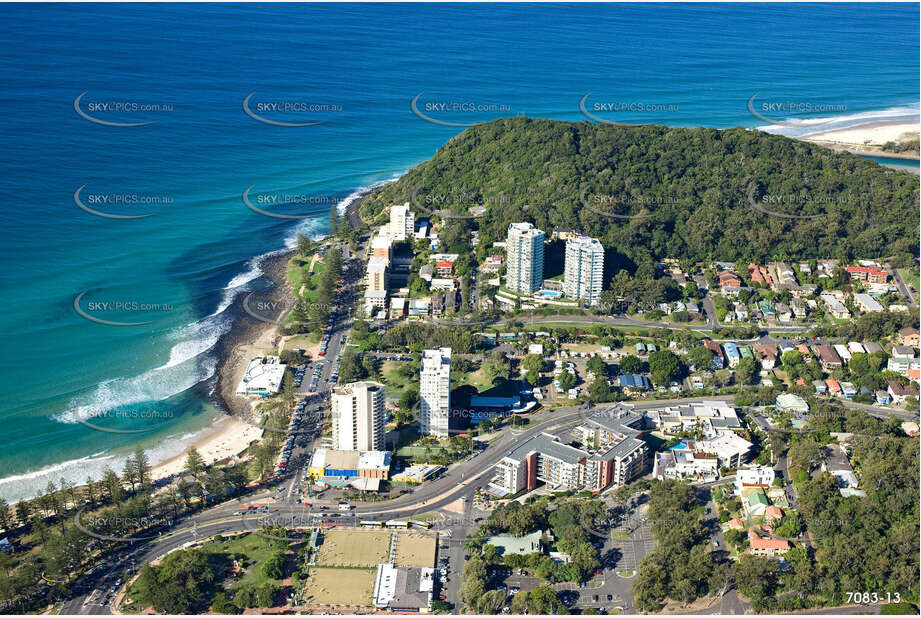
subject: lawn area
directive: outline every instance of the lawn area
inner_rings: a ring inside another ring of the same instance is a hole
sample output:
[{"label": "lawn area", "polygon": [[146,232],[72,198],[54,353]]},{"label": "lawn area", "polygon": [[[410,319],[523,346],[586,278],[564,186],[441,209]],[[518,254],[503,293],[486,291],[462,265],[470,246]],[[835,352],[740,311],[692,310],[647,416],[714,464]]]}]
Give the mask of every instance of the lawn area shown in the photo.
[{"label": "lawn area", "polygon": [[367,607],[372,604],[373,596],[373,589],[376,577],[376,568],[363,569],[323,568],[311,567],[310,571],[305,583],[305,593],[304,597],[306,605],[320,605],[336,607]]},{"label": "lawn area", "polygon": [[388,395],[402,395],[407,389],[418,390],[417,380],[401,375],[399,369],[408,363],[399,361],[391,361],[387,360],[382,363],[380,371]]},{"label": "lawn area", "polygon": [[317,342],[320,338],[320,333],[319,332],[308,335],[306,334],[296,335],[286,340],[283,349],[289,350],[297,348],[305,349],[309,348]]},{"label": "lawn area", "polygon": [[405,446],[398,449],[395,453],[396,456],[409,458],[422,457],[429,455],[434,455],[443,452],[447,449],[441,446],[436,446],[427,445],[425,446]]},{"label": "lawn area", "polygon": [[452,387],[455,387],[467,385],[472,386],[479,391],[491,387],[482,369],[478,369],[472,372],[463,373],[457,372],[452,372]]},{"label": "lawn area", "polygon": [[417,532],[409,532],[399,531],[394,564],[398,566],[425,567],[430,568],[435,565],[436,536],[424,534]]},{"label": "lawn area", "polygon": [[370,567],[386,562],[389,555],[391,536],[390,531],[347,529],[333,529],[323,532],[322,541],[318,551],[317,564],[325,566]]},{"label": "lawn area", "polygon": [[201,547],[202,552],[214,554],[224,554],[232,560],[234,555],[246,555],[246,574],[235,583],[235,587],[252,585],[258,587],[268,582],[280,587],[283,580],[268,578],[263,574],[261,566],[264,561],[274,554],[280,551],[291,553],[286,550],[280,550],[277,546],[280,542],[270,540],[259,535],[250,533],[244,536],[237,537],[220,543],[207,544]]}]

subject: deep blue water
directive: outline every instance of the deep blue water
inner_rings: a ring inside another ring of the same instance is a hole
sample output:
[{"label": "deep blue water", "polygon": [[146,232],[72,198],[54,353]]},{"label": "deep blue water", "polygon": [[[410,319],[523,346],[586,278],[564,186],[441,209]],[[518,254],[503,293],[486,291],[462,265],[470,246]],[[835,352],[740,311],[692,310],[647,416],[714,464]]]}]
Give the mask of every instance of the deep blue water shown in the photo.
[{"label": "deep blue water", "polygon": [[[746,110],[747,100],[833,105],[836,113],[799,115],[836,118],[829,126],[847,126],[864,117],[918,115],[919,15],[915,5],[372,5],[123,4],[13,5],[0,5],[0,77],[6,106],[0,118],[0,172],[4,311],[0,312],[0,413],[7,437],[0,459],[0,494],[10,500],[33,494],[61,475],[80,482],[109,463],[119,470],[118,452],[141,438],[93,431],[73,417],[155,409],[168,418],[145,422],[157,430],[143,436],[155,459],[180,451],[190,433],[206,425],[214,415],[205,395],[216,362],[209,350],[229,325],[224,309],[231,298],[257,284],[254,257],[284,247],[296,227],[315,235],[324,231],[330,204],[360,188],[395,177],[428,157],[460,128],[426,122],[411,112],[410,101],[420,93],[419,110],[440,121],[465,123],[514,114],[580,121],[579,100],[588,93],[587,110],[604,104],[657,106],[654,111],[596,112],[607,119],[692,126],[766,126]],[[244,207],[240,193],[253,184],[255,194],[283,193],[311,198],[311,205],[282,212],[315,215],[298,223],[261,216]],[[114,321],[153,321],[143,326],[114,327],[88,321],[74,312],[74,297],[85,290],[82,307],[97,301],[143,302],[171,306],[154,312],[98,311],[93,314]],[[94,205],[106,213],[156,215],[127,221],[94,216],[76,207],[74,192],[81,186],[83,204],[102,195],[152,196],[169,202],[155,205]],[[250,107],[271,121],[323,123],[289,128],[262,123],[243,113],[242,102],[251,92]],[[270,103],[332,106],[319,111],[272,112]],[[73,101],[82,93],[79,110],[105,122],[154,124],[128,127],[99,125],[76,114]],[[97,419],[108,426],[137,427],[138,421]],[[773,130],[802,134],[803,127],[777,126]],[[159,112],[134,109],[134,105],[160,105]],[[446,114],[437,104],[449,104],[461,110]],[[764,113],[784,121],[795,113]],[[466,111],[471,104],[500,111]]]}]

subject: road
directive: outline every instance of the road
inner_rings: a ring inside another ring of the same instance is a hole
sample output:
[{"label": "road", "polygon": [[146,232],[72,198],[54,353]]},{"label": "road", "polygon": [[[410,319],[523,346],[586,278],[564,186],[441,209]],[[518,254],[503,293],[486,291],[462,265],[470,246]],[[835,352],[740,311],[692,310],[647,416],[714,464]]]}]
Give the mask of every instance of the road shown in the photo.
[{"label": "road", "polygon": [[902,296],[908,300],[910,307],[916,308],[917,299],[915,297],[911,292],[899,273],[896,267],[887,261],[885,265],[887,267]]}]

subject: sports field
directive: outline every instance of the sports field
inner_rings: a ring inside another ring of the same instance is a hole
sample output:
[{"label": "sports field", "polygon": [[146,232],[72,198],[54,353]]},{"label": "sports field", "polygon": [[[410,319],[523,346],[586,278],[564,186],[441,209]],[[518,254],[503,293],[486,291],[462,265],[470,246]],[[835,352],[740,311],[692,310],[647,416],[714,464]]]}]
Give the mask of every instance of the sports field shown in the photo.
[{"label": "sports field", "polygon": [[317,564],[323,566],[350,566],[373,567],[388,561],[391,537],[391,531],[375,530],[347,529],[332,529],[324,532],[322,542],[318,550]]},{"label": "sports field", "polygon": [[373,589],[376,576],[376,569],[365,569],[323,568],[311,567],[305,585],[304,604],[308,606],[353,607],[367,607],[372,605]]},{"label": "sports field", "polygon": [[405,532],[401,531],[398,536],[394,565],[400,566],[423,567],[431,568],[435,565],[436,537],[431,534],[424,534],[417,532]]}]

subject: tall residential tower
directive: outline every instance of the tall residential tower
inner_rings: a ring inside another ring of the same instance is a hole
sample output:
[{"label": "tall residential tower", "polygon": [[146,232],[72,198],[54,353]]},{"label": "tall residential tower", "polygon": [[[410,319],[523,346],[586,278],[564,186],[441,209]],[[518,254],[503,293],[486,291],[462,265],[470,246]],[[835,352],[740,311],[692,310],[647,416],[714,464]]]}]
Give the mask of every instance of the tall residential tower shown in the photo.
[{"label": "tall residential tower", "polygon": [[333,448],[337,450],[379,451],[384,449],[385,407],[385,385],[376,382],[366,381],[346,384],[333,389],[332,402]]},{"label": "tall residential tower", "polygon": [[423,435],[432,435],[438,437],[448,437],[451,428],[450,393],[451,348],[439,348],[441,349],[424,350],[420,370],[420,430]]},{"label": "tall residential tower", "polygon": [[587,301],[591,305],[595,304],[602,289],[604,264],[604,248],[597,239],[584,236],[578,236],[567,240],[565,250],[564,291],[567,296]]},{"label": "tall residential tower", "polygon": [[540,289],[543,283],[544,265],[544,232],[536,228],[531,223],[514,223],[509,226],[507,236],[507,286],[512,292],[531,293]]}]

